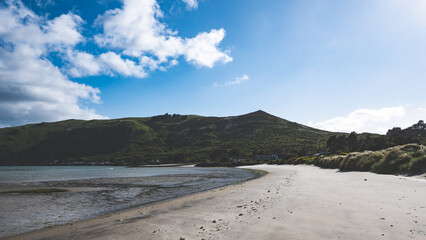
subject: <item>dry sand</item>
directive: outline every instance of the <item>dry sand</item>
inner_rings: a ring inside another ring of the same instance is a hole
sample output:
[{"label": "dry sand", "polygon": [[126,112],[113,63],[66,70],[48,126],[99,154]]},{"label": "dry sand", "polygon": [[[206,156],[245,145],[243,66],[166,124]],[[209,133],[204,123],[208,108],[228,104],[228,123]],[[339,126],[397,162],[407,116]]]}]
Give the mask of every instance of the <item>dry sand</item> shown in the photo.
[{"label": "dry sand", "polygon": [[426,239],[426,180],[422,179],[388,175],[381,175],[364,172],[341,172],[309,166],[273,166],[259,165],[246,168],[266,170],[271,173],[265,177],[240,184],[225,187],[172,200],[72,224],[64,225],[12,237],[12,239],[182,239],[309,239]]}]

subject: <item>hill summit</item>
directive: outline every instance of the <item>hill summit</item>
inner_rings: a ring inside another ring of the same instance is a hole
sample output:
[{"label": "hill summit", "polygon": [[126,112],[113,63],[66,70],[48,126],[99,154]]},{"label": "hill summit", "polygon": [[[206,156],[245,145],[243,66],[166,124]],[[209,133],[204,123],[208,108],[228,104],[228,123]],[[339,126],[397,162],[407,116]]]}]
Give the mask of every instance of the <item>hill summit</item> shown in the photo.
[{"label": "hill summit", "polygon": [[206,117],[194,115],[165,114],[157,116],[141,118],[129,118],[105,120],[68,120],[59,122],[34,124],[0,129],[0,165],[7,165],[98,164],[114,164],[121,165],[150,163],[154,161],[164,163],[214,161],[227,161],[231,158],[246,159],[253,159],[258,155],[278,155],[282,157],[288,157],[302,155],[308,153],[326,150],[326,141],[333,133],[312,128],[274,116],[260,110],[245,115],[226,117]]}]

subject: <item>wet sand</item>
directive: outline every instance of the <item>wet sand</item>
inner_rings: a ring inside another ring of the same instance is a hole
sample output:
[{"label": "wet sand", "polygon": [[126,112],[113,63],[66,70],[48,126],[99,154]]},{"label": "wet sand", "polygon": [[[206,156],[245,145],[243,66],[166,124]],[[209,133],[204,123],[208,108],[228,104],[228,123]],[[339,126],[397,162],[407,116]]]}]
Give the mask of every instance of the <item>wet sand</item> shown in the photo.
[{"label": "wet sand", "polygon": [[0,183],[0,238],[62,224],[66,224],[97,217],[126,209],[179,197],[247,180],[256,176],[250,171],[227,168],[211,168],[201,173],[165,175],[142,177],[122,177],[82,179],[76,180],[27,182],[18,184]]},{"label": "wet sand", "polygon": [[309,166],[272,166],[260,165],[247,167],[271,172],[264,177],[239,184],[233,185],[172,200],[75,223],[51,228],[16,236],[9,239],[182,239],[355,239],[426,239],[426,180],[422,179],[389,175],[381,175],[364,172],[341,172]]}]

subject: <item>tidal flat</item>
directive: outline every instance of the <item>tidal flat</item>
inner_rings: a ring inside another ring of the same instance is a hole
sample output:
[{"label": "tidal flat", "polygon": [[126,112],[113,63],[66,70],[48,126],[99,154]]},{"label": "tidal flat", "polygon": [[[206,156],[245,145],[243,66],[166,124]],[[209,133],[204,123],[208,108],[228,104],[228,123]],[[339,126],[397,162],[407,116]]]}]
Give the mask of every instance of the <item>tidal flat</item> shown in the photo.
[{"label": "tidal flat", "polygon": [[[0,185],[0,238],[53,226],[70,223],[105,215],[122,210],[178,197],[248,180],[255,177],[256,173],[248,170],[225,168],[175,168],[161,169],[157,174],[168,172],[163,175],[136,177],[129,177],[135,174],[123,174],[127,177],[117,177],[116,174],[108,175],[113,177],[60,180],[44,178],[38,174],[34,174],[36,181],[25,180],[12,182],[4,180]],[[137,169],[118,169],[123,172],[152,171],[158,171],[152,168],[141,168]],[[81,171],[92,170],[87,167],[81,167]]]}]

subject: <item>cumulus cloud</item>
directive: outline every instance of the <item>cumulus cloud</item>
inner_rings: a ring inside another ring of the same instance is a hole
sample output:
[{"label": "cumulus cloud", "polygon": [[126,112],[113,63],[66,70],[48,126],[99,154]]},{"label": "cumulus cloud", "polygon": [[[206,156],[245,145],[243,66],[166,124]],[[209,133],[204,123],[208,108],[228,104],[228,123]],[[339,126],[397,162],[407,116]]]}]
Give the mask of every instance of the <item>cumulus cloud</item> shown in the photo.
[{"label": "cumulus cloud", "polygon": [[154,70],[161,67],[156,64],[152,62],[148,62],[142,59],[140,64],[128,59],[124,59],[118,54],[114,52],[109,51],[105,53],[95,56],[86,52],[77,51],[73,50],[67,50],[66,60],[68,65],[65,69],[68,74],[74,77],[92,76],[99,75],[108,75],[112,76],[116,75],[129,76],[143,78],[148,75],[144,69],[145,67],[149,69]]},{"label": "cumulus cloud", "polygon": [[122,75],[127,76],[135,76],[141,78],[145,77],[147,75],[146,73],[141,66],[139,66],[134,62],[130,60],[126,59],[122,59],[119,55],[113,52],[108,52],[100,55],[99,58],[103,64],[104,63],[110,69]]},{"label": "cumulus cloud", "polygon": [[86,52],[76,51],[68,49],[66,56],[67,61],[70,63],[67,70],[68,74],[74,77],[91,76],[97,75],[104,71],[102,65],[99,61],[97,57],[93,55]]},{"label": "cumulus cloud", "polygon": [[[202,32],[191,38],[184,38],[160,21],[164,14],[155,0],[122,0],[123,4],[121,8],[110,10],[99,16],[95,24],[102,27],[102,33],[95,36],[86,38],[81,34],[84,21],[81,17],[71,12],[50,20],[39,16],[29,9],[19,0],[6,0],[5,4],[0,6],[0,126],[16,125],[30,122],[51,121],[69,118],[79,118],[84,119],[105,118],[84,106],[88,103],[100,103],[99,89],[71,81],[68,77],[78,77],[102,75],[135,77],[140,78],[146,77],[149,71],[165,71],[169,68],[178,65],[180,56],[188,62],[199,67],[213,67],[217,62],[226,63],[232,61],[227,51],[222,51],[218,46],[225,36],[225,29],[213,29],[208,32]],[[78,48],[87,41],[94,41],[98,45],[100,54],[94,54]],[[52,56],[58,57],[64,62],[60,69],[50,60]],[[35,3],[42,7],[54,3],[53,1],[37,1]],[[197,8],[197,1],[187,1],[188,7]]]},{"label": "cumulus cloud", "polygon": [[313,127],[322,129],[330,131],[341,132],[349,132],[353,131],[360,132],[369,132],[384,133],[388,129],[397,126],[402,126],[397,124],[402,122],[394,120],[397,119],[402,120],[406,115],[406,109],[401,106],[396,107],[392,107],[377,109],[359,109],[354,111],[350,113],[344,117],[338,117],[328,120],[321,122],[316,123],[310,122],[309,125]]},{"label": "cumulus cloud", "polygon": [[155,0],[147,0],[143,1],[135,0],[123,0],[123,8],[106,11],[106,13],[98,17],[96,23],[103,26],[103,33],[95,36],[96,43],[100,46],[122,51],[122,54],[130,57],[141,58],[148,55],[155,57],[155,61],[162,63],[175,60],[180,56],[184,56],[187,61],[200,66],[212,67],[218,62],[226,63],[233,60],[229,55],[218,48],[218,44],[223,40],[225,33],[225,29],[214,29],[209,32],[203,32],[192,38],[183,38],[179,36],[177,32],[168,28],[167,25],[158,20],[164,15],[158,4]]},{"label": "cumulus cloud", "polygon": [[30,122],[49,121],[71,118],[80,118],[84,119],[103,118],[92,110],[81,106],[81,101],[100,102],[99,89],[70,81],[62,72],[45,57],[52,51],[65,51],[83,40],[78,28],[83,21],[80,17],[72,13],[64,14],[50,21],[45,21],[23,5],[20,1],[9,0],[4,8],[0,8],[0,38],[3,43],[0,47],[0,125],[16,125]]},{"label": "cumulus cloud", "polygon": [[198,8],[198,1],[196,0],[184,0],[182,1],[186,4],[188,9],[194,9]]},{"label": "cumulus cloud", "polygon": [[185,59],[189,62],[193,63],[199,66],[213,67],[216,62],[220,62],[227,63],[233,60],[232,58],[224,52],[220,51],[217,47],[218,45],[223,39],[225,35],[225,29],[220,29],[218,30],[211,30],[208,34],[207,32],[199,33],[196,37],[189,39],[185,39],[185,47],[184,51]]},{"label": "cumulus cloud", "polygon": [[139,63],[129,59],[125,59],[120,55],[114,52],[109,51],[105,53],[95,56],[86,52],[76,51],[68,51],[66,58],[68,64],[65,68],[65,70],[70,76],[77,77],[102,75],[108,75],[113,76],[117,75],[142,78],[148,76],[148,70],[152,71],[156,70],[165,71],[169,68],[178,65],[178,60],[173,59],[166,64],[147,56],[143,56],[139,59]]}]

